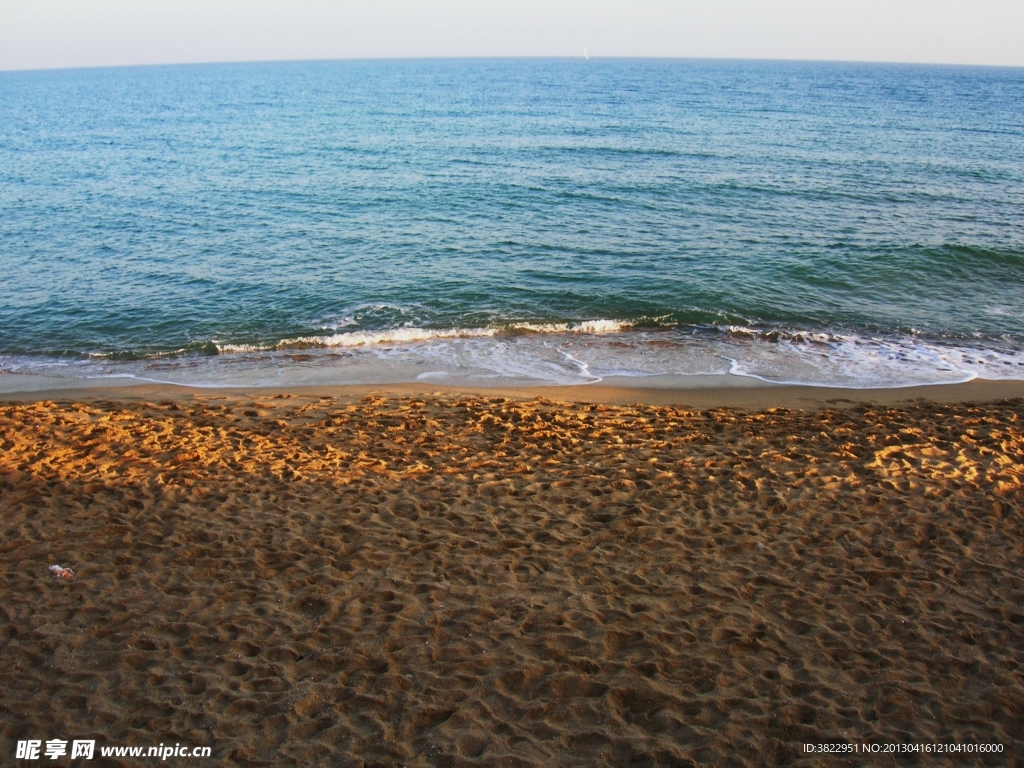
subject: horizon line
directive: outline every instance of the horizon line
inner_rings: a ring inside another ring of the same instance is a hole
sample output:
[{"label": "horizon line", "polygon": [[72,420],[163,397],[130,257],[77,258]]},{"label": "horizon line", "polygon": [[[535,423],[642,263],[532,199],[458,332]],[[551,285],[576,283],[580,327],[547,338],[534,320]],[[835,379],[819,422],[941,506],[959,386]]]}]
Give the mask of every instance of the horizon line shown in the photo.
[{"label": "horizon line", "polygon": [[772,58],[728,56],[607,56],[578,54],[574,55],[530,55],[484,56],[459,55],[447,56],[384,56],[354,57],[254,59],[159,62],[128,64],[95,64],[76,66],[30,67],[0,68],[0,74],[111,69],[125,69],[206,66],[223,66],[257,64],[280,64],[356,62],[467,61],[537,60],[588,61],[600,60],[609,61],[643,60],[648,61],[692,61],[791,63],[905,66],[1005,69],[1024,69],[1024,65],[913,61],[862,59]]}]

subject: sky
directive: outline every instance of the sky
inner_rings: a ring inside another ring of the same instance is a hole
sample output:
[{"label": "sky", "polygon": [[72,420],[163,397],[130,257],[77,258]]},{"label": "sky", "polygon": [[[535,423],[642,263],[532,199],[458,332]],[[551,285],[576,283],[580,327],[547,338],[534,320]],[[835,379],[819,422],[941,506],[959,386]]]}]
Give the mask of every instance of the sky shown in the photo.
[{"label": "sky", "polygon": [[0,70],[203,62],[406,57],[529,56],[607,56],[794,59],[944,63],[1024,66],[1024,0],[361,0],[0,0]]}]

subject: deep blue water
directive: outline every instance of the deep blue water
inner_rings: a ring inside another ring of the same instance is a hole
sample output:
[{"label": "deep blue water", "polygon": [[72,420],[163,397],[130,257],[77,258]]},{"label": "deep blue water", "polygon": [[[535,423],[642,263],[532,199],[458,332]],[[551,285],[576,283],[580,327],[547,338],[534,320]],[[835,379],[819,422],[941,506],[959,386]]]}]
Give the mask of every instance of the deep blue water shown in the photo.
[{"label": "deep blue water", "polygon": [[33,374],[68,377],[129,375],[195,384],[425,380],[483,383],[576,382],[624,375],[737,373],[774,380],[859,386],[1024,376],[1024,69],[814,63],[660,60],[422,60],[184,66],[0,73],[0,372],[0,388],[17,388]]}]

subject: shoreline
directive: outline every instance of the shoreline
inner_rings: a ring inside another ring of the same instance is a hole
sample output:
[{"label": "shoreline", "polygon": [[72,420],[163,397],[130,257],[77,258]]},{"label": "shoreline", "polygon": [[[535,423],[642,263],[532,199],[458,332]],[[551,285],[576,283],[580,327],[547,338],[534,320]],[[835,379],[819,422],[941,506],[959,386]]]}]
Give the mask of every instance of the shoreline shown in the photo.
[{"label": "shoreline", "polygon": [[588,385],[507,387],[494,388],[423,383],[211,388],[169,384],[150,384],[92,386],[0,393],[0,402],[25,403],[48,401],[140,400],[162,399],[166,400],[270,397],[281,394],[354,400],[367,396],[471,395],[526,400],[541,397],[551,401],[621,405],[646,405],[687,407],[700,409],[725,407],[758,410],[777,407],[817,410],[823,408],[846,408],[864,404],[893,405],[922,401],[938,403],[990,402],[1024,397],[1024,380],[975,380],[963,383],[863,389],[798,385],[752,384],[691,388],[629,387],[598,384]]}]

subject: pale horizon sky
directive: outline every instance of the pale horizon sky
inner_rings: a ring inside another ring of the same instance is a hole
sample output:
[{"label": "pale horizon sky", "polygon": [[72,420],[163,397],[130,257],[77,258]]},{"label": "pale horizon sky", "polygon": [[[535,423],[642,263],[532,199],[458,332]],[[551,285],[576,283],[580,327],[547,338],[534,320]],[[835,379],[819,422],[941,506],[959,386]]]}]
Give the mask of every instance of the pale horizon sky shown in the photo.
[{"label": "pale horizon sky", "polygon": [[585,48],[592,57],[644,57],[802,59],[1024,66],[1024,0],[659,0],[375,0],[371,2],[325,0],[0,0],[0,70],[240,61],[369,58],[499,56],[581,56]]}]

